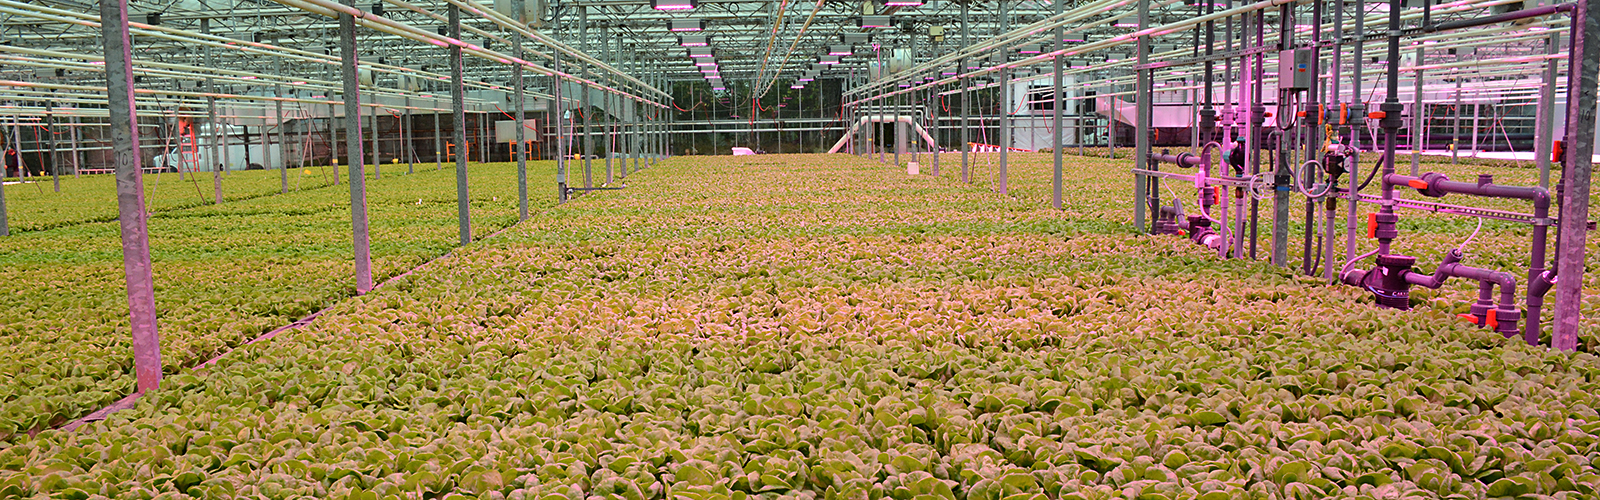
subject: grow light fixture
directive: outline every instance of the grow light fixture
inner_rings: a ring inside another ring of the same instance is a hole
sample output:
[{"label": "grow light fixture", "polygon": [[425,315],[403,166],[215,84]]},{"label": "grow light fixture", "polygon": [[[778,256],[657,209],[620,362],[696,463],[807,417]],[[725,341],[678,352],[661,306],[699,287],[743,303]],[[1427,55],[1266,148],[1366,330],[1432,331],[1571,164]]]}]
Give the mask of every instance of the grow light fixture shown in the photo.
[{"label": "grow light fixture", "polygon": [[804,76],[797,79],[797,82],[810,82],[814,81],[814,77],[810,76]]},{"label": "grow light fixture", "polygon": [[699,0],[651,0],[652,9],[665,11],[672,10],[691,10],[697,7]]},{"label": "grow light fixture", "polygon": [[804,89],[805,85],[797,83],[798,84],[791,85],[790,88],[793,89]]},{"label": "grow light fixture", "polygon": [[1135,28],[1139,26],[1135,16],[1128,16],[1120,19],[1113,25],[1114,27],[1125,28]]},{"label": "grow light fixture", "polygon": [[828,56],[819,56],[817,59],[817,64],[824,65],[836,65],[840,63],[840,58],[837,56],[830,55]]},{"label": "grow light fixture", "polygon": [[687,52],[689,57],[693,58],[710,57],[714,57],[713,48],[709,47],[688,47]]},{"label": "grow light fixture", "polygon": [[686,19],[668,20],[668,29],[672,32],[697,32],[704,31],[707,26],[707,20]]},{"label": "grow light fixture", "polygon": [[858,26],[864,29],[885,28],[893,26],[891,16],[885,15],[865,15],[858,18]]},{"label": "grow light fixture", "polygon": [[853,55],[853,46],[846,44],[841,45],[831,45],[828,51],[828,55],[833,56],[849,56]]},{"label": "grow light fixture", "polygon": [[923,0],[883,0],[883,5],[886,7],[919,7],[923,5]]},{"label": "grow light fixture", "polygon": [[863,44],[870,43],[870,34],[864,33],[845,33],[840,35],[841,42],[845,44]]},{"label": "grow light fixture", "polygon": [[949,66],[941,69],[940,76],[953,76],[958,74],[958,68],[955,66]]},{"label": "grow light fixture", "polygon": [[689,47],[702,47],[709,46],[710,42],[710,35],[698,34],[700,35],[679,35],[679,42],[680,46]]},{"label": "grow light fixture", "polygon": [[713,57],[694,57],[694,62],[695,66],[704,67],[717,65]]},{"label": "grow light fixture", "polygon": [[1019,54],[1039,54],[1041,51],[1039,45],[1034,44],[1020,46],[1018,50]]}]

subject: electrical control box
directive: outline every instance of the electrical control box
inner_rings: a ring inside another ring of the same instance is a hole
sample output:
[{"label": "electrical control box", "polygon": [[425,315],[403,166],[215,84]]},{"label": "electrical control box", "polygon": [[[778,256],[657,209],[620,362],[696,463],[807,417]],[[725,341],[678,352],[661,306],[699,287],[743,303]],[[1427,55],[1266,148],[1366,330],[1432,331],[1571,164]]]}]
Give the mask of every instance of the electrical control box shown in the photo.
[{"label": "electrical control box", "polygon": [[1278,62],[1279,66],[1278,85],[1280,90],[1308,90],[1311,86],[1315,77],[1312,66],[1313,56],[1311,49],[1299,48],[1280,51]]}]

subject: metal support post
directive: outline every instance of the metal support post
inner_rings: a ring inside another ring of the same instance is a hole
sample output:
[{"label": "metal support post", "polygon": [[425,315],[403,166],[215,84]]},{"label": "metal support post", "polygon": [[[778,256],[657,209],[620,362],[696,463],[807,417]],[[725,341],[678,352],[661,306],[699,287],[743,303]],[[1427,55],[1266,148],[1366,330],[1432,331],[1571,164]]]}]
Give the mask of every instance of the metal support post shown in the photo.
[{"label": "metal support post", "polygon": [[[53,107],[53,100],[46,100],[45,105],[46,109],[45,118],[45,132],[49,134],[48,143],[48,163],[50,167],[53,182],[54,192],[59,193],[60,189],[59,164],[57,156],[55,125]],[[54,90],[50,91],[53,95]]]},{"label": "metal support post", "polygon": [[[968,99],[971,80],[967,78],[961,78],[958,83],[961,87],[960,99],[961,113],[961,174],[962,182],[971,183],[970,170],[970,109]],[[963,49],[970,46],[969,2],[961,2],[961,22],[962,40],[961,44]],[[963,58],[959,63],[958,74],[966,74],[968,63]]]},{"label": "metal support post", "polygon": [[[515,116],[514,153],[516,157],[518,190],[519,222],[529,219],[529,200],[527,184],[525,121],[525,99],[523,66],[516,63],[513,67],[513,77]],[[512,9],[520,26],[526,28],[525,0],[511,0]],[[519,33],[512,33],[514,59],[523,60],[523,36]]]},{"label": "metal support post", "polygon": [[[278,134],[278,148],[277,161],[280,172],[280,194],[288,194],[288,178],[287,171],[288,163],[285,149],[287,144],[286,135],[286,123],[283,110],[283,89],[281,84],[274,84],[274,96],[278,99],[274,101],[276,121]],[[275,72],[281,75],[281,62],[275,62]],[[271,155],[269,144],[268,150],[263,152],[264,155]],[[267,132],[263,130],[264,137]]]},{"label": "metal support post", "polygon": [[[557,50],[551,52],[553,60],[553,72],[551,76],[554,90],[551,104],[546,108],[549,119],[555,126],[555,147],[556,151],[558,203],[563,203],[568,200],[567,183],[567,172],[565,119],[564,114],[566,105],[563,98],[562,64],[561,52]],[[552,19],[555,30],[559,33],[559,15]]]},{"label": "metal support post", "polygon": [[404,102],[405,109],[400,126],[401,139],[402,143],[398,153],[406,158],[408,167],[407,175],[414,174],[414,165],[415,161],[413,133],[414,125],[413,126],[411,96],[406,96]]},{"label": "metal support post", "polygon": [[[371,152],[371,161],[374,167],[374,179],[381,179],[381,166],[378,119],[379,108],[375,106],[371,106],[369,110],[370,114],[370,123],[371,143],[372,147]],[[376,104],[376,97],[372,102]],[[363,138],[357,140],[364,140]]]},{"label": "metal support post", "polygon": [[[1135,149],[1133,165],[1138,166],[1144,165],[1150,153],[1148,140],[1152,105],[1151,97],[1152,85],[1151,78],[1153,71],[1144,69],[1136,69],[1136,106]],[[1146,233],[1146,209],[1149,179],[1135,174],[1135,210],[1134,223],[1136,232]],[[1142,68],[1148,63],[1149,36],[1140,36],[1137,43],[1137,65]],[[1150,0],[1139,0],[1138,24],[1141,31],[1149,26],[1149,16]],[[1115,117],[1110,120],[1114,129]]]},{"label": "metal support post", "polygon": [[1595,146],[1593,132],[1596,126],[1597,67],[1600,63],[1600,15],[1600,0],[1584,0],[1577,3],[1573,18],[1568,77],[1569,91],[1566,134],[1566,163],[1564,168],[1558,250],[1555,316],[1552,347],[1564,351],[1576,350],[1582,319],[1581,308],[1587,244],[1592,156]]},{"label": "metal support post", "polygon": [[[220,157],[227,152],[225,146],[219,152],[217,139],[221,128],[215,106],[215,96],[216,90],[213,78],[207,78],[204,83],[207,95],[207,102],[210,130],[209,138],[211,154],[208,159],[214,166],[213,171],[214,203],[219,204],[223,203],[222,182],[221,177],[224,164],[217,163]],[[214,67],[212,49],[209,45],[202,49],[205,63],[209,67]],[[200,21],[201,25],[201,33],[210,34],[209,19],[202,18]]]},{"label": "metal support post", "polygon": [[[1052,207],[1060,211],[1063,207],[1062,193],[1063,189],[1063,145],[1062,141],[1063,123],[1062,116],[1064,105],[1062,88],[1064,80],[1064,67],[1062,58],[1058,55],[1053,58],[1053,71],[1052,138],[1053,150]],[[1060,26],[1054,30],[1053,37],[1055,42],[1054,47],[1056,51],[1064,50],[1064,31]],[[1053,2],[1055,14],[1059,16],[1064,10],[1065,2],[1057,1]]]},{"label": "metal support post", "polygon": [[[1555,90],[1557,81],[1559,60],[1551,59],[1545,62],[1544,80],[1537,106],[1535,141],[1535,159],[1539,172],[1540,186],[1549,189],[1553,133]],[[1546,42],[1546,54],[1554,56],[1559,52],[1559,32],[1552,32]],[[1461,78],[1456,78],[1459,86]]]},{"label": "metal support post", "polygon": [[[346,138],[350,192],[357,293],[364,294],[372,290],[374,286],[371,268],[370,243],[366,198],[361,135],[360,104],[360,91],[356,39],[356,29],[353,17],[349,14],[340,14],[340,56],[342,63],[343,98],[347,131]],[[346,0],[348,5],[355,0]]]},{"label": "metal support post", "polygon": [[442,162],[444,155],[443,151],[440,113],[437,108],[439,104],[436,97],[430,99],[430,107],[434,108],[432,113],[433,119],[433,139],[435,150],[435,160],[436,166],[435,171],[442,170]]},{"label": "metal support post", "polygon": [[105,61],[110,132],[112,142],[124,266],[138,393],[148,393],[157,390],[162,376],[162,372],[147,224],[148,214],[145,207],[131,60],[128,13],[128,0],[102,0],[100,7],[102,35]]},{"label": "metal support post", "polygon": [[[1420,163],[1423,149],[1425,148],[1424,117],[1426,113],[1423,98],[1424,70],[1416,69],[1415,76],[1413,110],[1413,123],[1411,133],[1411,141],[1413,145],[1413,151],[1411,157],[1411,176],[1420,176]],[[1417,66],[1422,66],[1424,54],[1422,46],[1418,45],[1415,52]]]},{"label": "metal support post", "polygon": [[[466,144],[465,99],[463,57],[461,45],[452,45],[449,49],[449,59],[451,67],[451,79],[452,109],[454,124],[454,138],[459,147]],[[468,187],[468,169],[469,153],[457,149],[456,160],[456,184],[458,199],[459,238],[461,246],[471,243],[470,217],[470,201]],[[449,31],[451,38],[459,39],[461,28],[460,7],[453,3],[448,6]]]},{"label": "metal support post", "polygon": [[[997,176],[998,192],[1003,195],[1008,194],[1008,152],[1011,146],[1011,85],[1009,81],[1009,70],[1003,67],[997,73],[997,81],[1000,87],[999,162]],[[1009,28],[1007,5],[1004,0],[998,0],[1000,32],[1006,32]],[[1002,46],[997,49],[1002,58],[1002,62],[1009,60],[1009,47]]]}]

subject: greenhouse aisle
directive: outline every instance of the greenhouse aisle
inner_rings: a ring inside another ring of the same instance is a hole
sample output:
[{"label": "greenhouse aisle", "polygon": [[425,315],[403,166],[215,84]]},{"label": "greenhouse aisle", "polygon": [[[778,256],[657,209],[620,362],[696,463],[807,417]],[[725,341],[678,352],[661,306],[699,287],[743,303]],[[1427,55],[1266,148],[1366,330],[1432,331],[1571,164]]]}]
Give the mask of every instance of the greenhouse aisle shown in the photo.
[{"label": "greenhouse aisle", "polygon": [[914,176],[847,155],[677,157],[628,178],[628,189],[578,198],[377,292],[345,302],[304,330],[240,349],[206,372],[170,375],[161,392],[77,435],[53,431],[0,449],[0,495],[26,477],[15,467],[57,467],[54,481],[16,486],[16,492],[75,489],[116,498],[147,498],[171,490],[206,496],[417,498],[457,493],[478,498],[881,498],[1002,498],[1019,492],[1082,498],[1235,498],[1340,493],[1377,496],[1484,494],[1574,487],[1574,474],[1591,474],[1596,435],[1557,415],[1594,420],[1600,364],[1510,342],[1434,311],[1380,311],[1359,288],[1322,286],[1257,263],[1220,263],[1182,239],[1134,235],[1123,229],[1124,189],[1126,170],[1115,163],[1084,161],[1078,171],[1086,188],[1064,215],[1030,197],[1008,198],[945,176]]}]

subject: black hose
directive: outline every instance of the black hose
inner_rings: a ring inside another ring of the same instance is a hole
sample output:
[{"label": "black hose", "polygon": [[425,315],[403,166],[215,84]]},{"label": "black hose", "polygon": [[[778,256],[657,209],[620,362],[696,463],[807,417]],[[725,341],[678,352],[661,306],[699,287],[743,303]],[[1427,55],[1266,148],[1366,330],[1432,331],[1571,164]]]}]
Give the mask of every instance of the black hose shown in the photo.
[{"label": "black hose", "polygon": [[1381,157],[1377,164],[1376,163],[1371,171],[1370,171],[1368,176],[1356,190],[1358,192],[1365,189],[1368,186],[1375,176],[1376,172],[1380,169],[1384,162],[1384,161]]},{"label": "black hose", "polygon": [[[1318,251],[1314,261],[1310,268],[1309,276],[1316,276],[1322,262],[1323,252]],[[1316,248],[1321,249],[1323,244],[1323,237],[1318,234]]]}]

